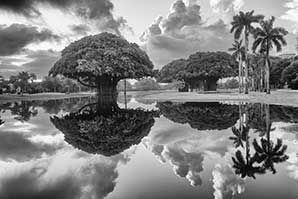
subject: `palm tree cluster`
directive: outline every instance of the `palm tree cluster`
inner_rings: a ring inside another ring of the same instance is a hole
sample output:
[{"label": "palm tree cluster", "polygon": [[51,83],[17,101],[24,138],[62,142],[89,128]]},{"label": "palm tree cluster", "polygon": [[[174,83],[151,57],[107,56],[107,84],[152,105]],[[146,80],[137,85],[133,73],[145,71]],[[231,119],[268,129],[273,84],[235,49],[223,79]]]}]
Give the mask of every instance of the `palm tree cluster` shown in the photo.
[{"label": "palm tree cluster", "polygon": [[[262,54],[265,58],[265,81],[266,93],[270,95],[270,65],[271,67],[270,58],[270,51],[275,47],[277,52],[281,51],[283,46],[287,44],[284,38],[288,33],[284,28],[278,27],[274,27],[275,18],[273,17],[267,20],[265,20],[263,15],[255,15],[253,10],[245,13],[241,11],[233,17],[231,32],[234,33],[235,42],[232,48],[229,49],[229,51],[233,51],[233,55],[237,60],[239,64],[239,91],[241,94],[243,86],[245,94],[248,94],[249,86],[249,37],[253,36],[254,40],[252,46],[252,52],[255,53],[258,49],[258,53]],[[245,77],[243,82],[243,73]],[[255,28],[254,24],[258,25]]]}]

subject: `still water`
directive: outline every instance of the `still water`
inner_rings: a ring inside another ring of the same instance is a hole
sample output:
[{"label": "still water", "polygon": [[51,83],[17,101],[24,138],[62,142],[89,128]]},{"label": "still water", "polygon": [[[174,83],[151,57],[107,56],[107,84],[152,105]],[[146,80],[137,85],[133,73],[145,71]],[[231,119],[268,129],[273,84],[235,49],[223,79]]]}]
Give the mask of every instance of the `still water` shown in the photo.
[{"label": "still water", "polygon": [[165,102],[161,103],[139,102],[130,97],[126,106],[123,99],[119,99],[117,103],[98,102],[91,98],[11,103],[1,104],[0,139],[0,199],[7,199],[150,199],[213,198],[218,199],[229,198],[277,198],[298,199],[298,108],[273,105],[219,102],[213,103],[177,103]]}]

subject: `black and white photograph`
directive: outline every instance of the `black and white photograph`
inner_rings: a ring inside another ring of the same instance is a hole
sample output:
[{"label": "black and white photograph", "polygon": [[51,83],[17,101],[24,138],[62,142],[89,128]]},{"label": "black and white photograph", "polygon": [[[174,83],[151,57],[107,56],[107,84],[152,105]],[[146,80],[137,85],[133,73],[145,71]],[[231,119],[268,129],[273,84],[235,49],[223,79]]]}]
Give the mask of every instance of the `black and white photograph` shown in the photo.
[{"label": "black and white photograph", "polygon": [[0,199],[298,199],[298,0],[0,0]]}]

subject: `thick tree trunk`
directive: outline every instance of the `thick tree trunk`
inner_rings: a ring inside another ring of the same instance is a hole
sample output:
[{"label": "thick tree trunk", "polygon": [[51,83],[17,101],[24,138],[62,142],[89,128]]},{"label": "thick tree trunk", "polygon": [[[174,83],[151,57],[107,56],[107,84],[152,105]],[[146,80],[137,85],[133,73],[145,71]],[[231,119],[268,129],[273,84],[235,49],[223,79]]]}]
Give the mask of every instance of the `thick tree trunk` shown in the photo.
[{"label": "thick tree trunk", "polygon": [[105,77],[100,77],[98,78],[96,83],[97,87],[98,105],[98,109],[100,109],[103,114],[108,113],[114,110],[117,105],[117,84],[119,80],[117,79],[112,78],[108,76],[103,76]]},{"label": "thick tree trunk", "polygon": [[114,79],[110,77],[101,77],[97,79],[97,88],[98,96],[103,96],[103,97],[107,96],[112,97],[116,97],[117,95],[117,86],[118,80]]},{"label": "thick tree trunk", "polygon": [[206,80],[206,85],[204,86],[206,86],[204,90],[207,91],[216,91],[217,89],[217,79],[215,78],[210,78]]},{"label": "thick tree trunk", "polygon": [[98,96],[97,103],[97,111],[101,114],[99,115],[107,116],[119,109],[118,105],[117,104],[117,98],[116,98],[112,96]]},{"label": "thick tree trunk", "polygon": [[188,92],[189,88],[188,84],[185,82],[185,84],[183,88],[179,88],[178,91],[181,92]]}]

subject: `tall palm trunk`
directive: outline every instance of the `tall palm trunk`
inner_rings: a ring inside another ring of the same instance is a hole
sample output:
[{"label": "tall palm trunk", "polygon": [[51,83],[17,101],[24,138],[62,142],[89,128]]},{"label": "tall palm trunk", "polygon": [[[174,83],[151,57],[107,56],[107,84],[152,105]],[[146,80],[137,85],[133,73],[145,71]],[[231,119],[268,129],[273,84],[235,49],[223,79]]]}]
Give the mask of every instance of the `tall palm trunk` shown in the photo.
[{"label": "tall palm trunk", "polygon": [[266,93],[269,94],[270,94],[270,67],[269,52],[269,48],[267,48],[266,57],[266,66],[265,70],[266,76]]},{"label": "tall palm trunk", "polygon": [[245,58],[244,62],[245,64],[244,63],[245,67],[245,94],[248,94],[248,39],[249,33],[246,27],[245,29],[245,33],[244,31],[245,37]]},{"label": "tall palm trunk", "polygon": [[239,75],[238,73],[239,79],[239,93],[242,93],[243,80],[242,79],[242,55],[239,55]]},{"label": "tall palm trunk", "polygon": [[263,78],[264,80],[263,76],[264,72],[263,70],[263,66],[261,66],[261,70],[260,79],[260,92],[263,92],[264,90],[264,84],[263,86],[264,81]]}]

